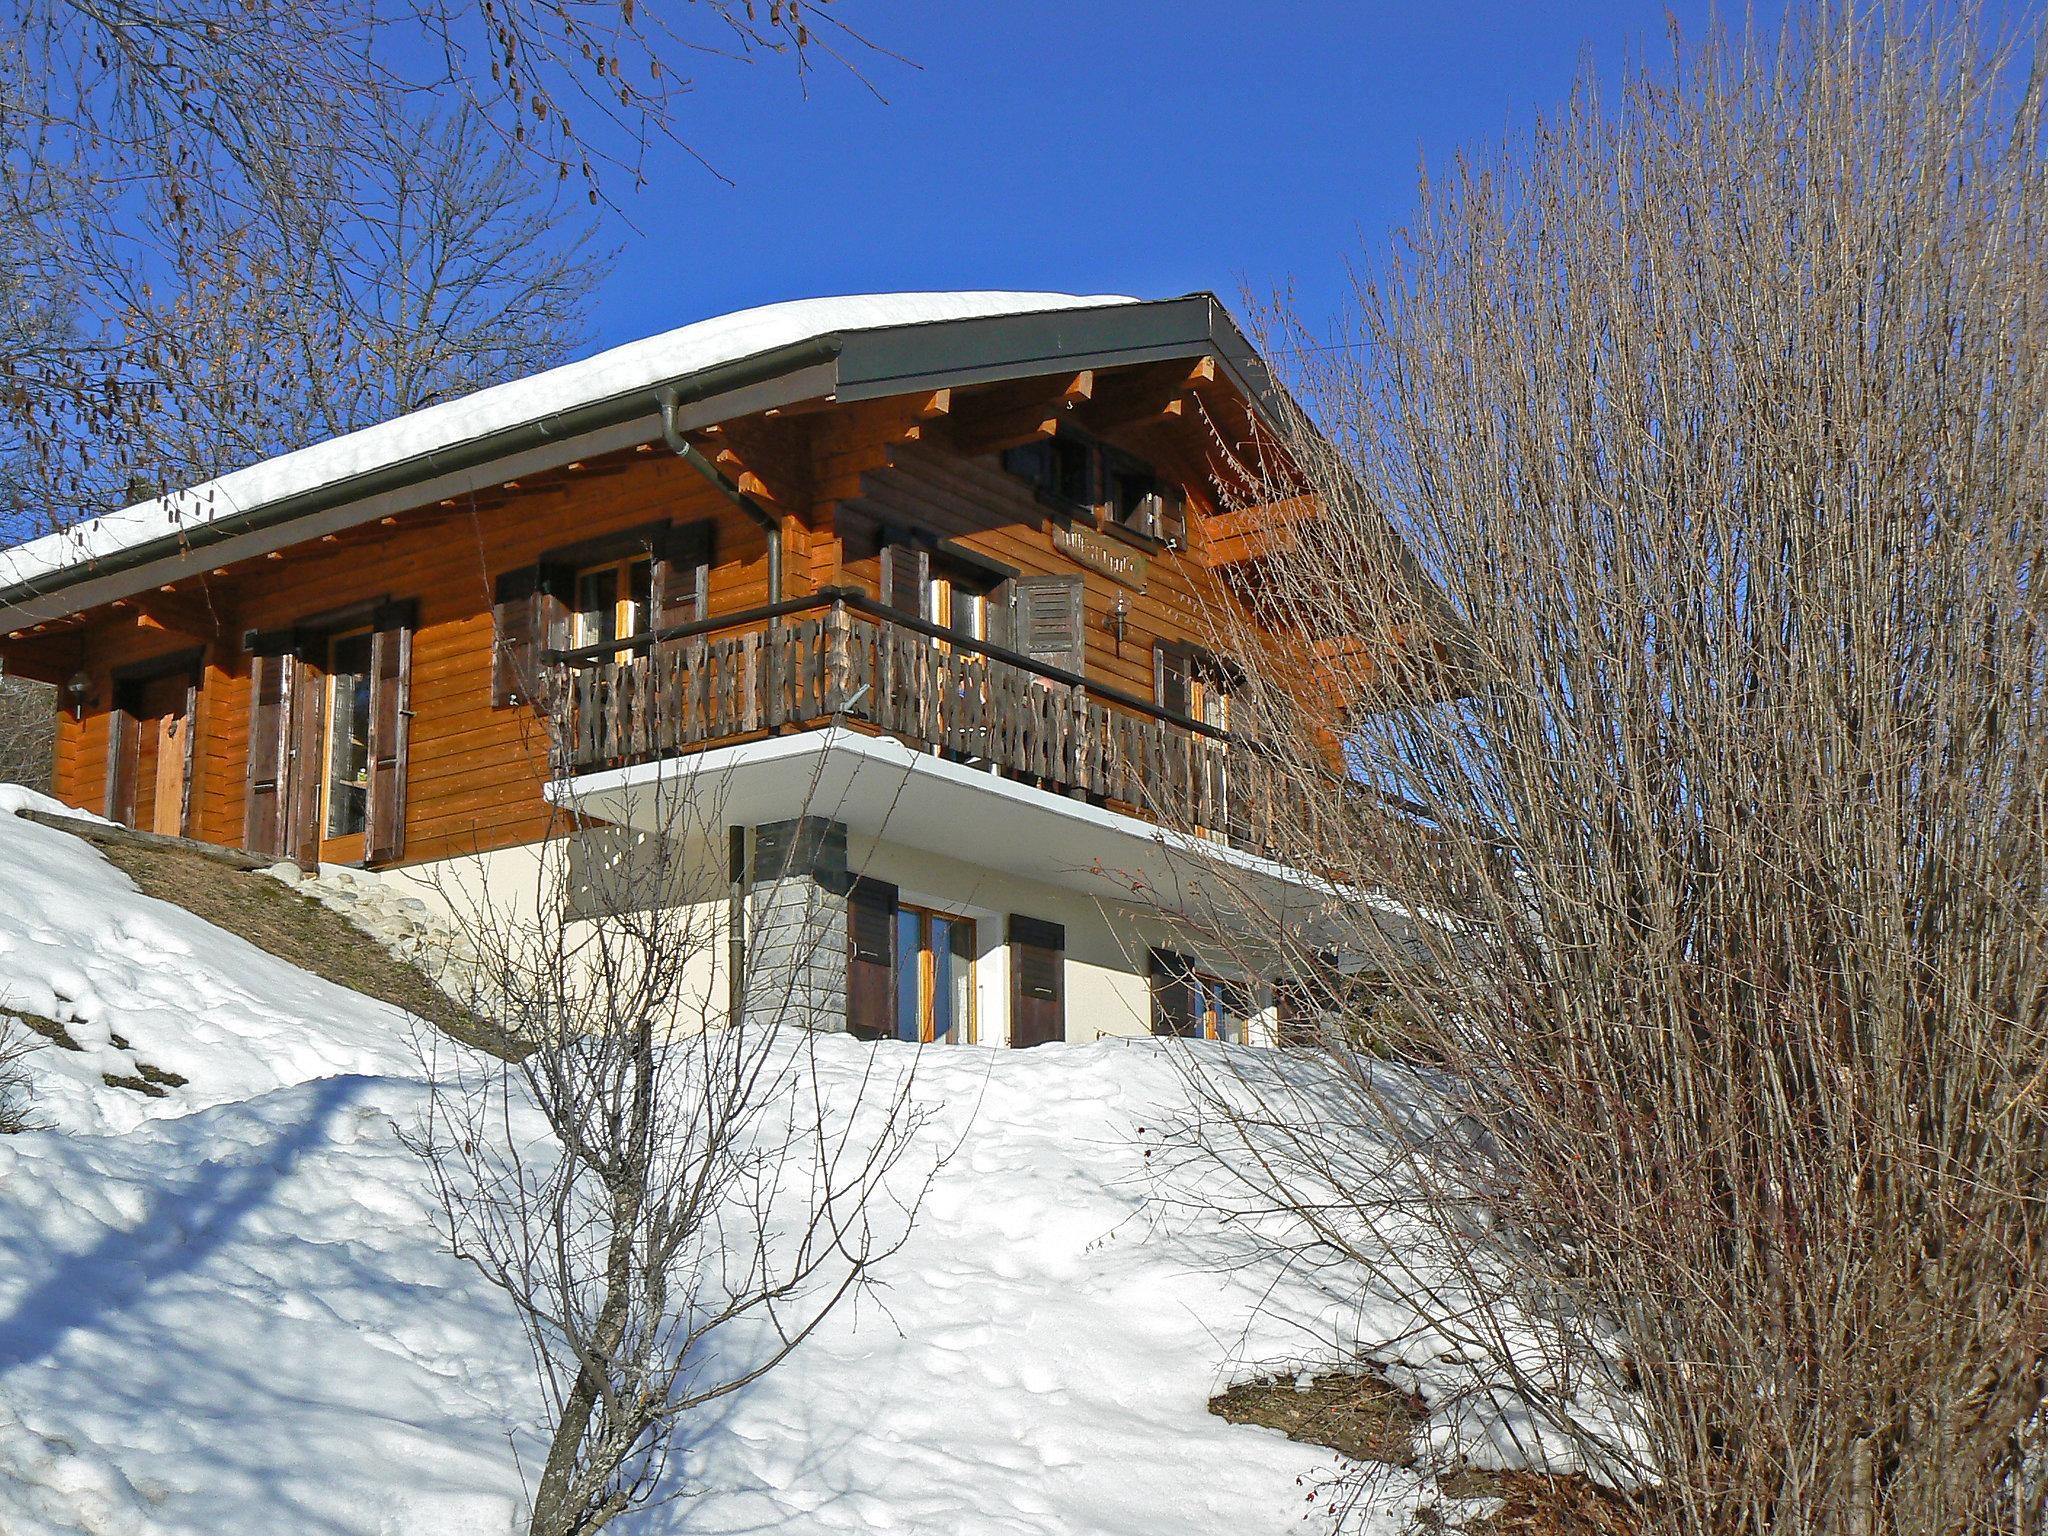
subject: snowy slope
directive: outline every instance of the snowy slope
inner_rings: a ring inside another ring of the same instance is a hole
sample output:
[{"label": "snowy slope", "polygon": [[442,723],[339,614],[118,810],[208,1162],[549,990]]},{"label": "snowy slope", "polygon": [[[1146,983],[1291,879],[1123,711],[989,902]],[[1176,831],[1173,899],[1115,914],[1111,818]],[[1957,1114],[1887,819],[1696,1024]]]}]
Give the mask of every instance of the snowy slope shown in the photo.
[{"label": "snowy slope", "polygon": [[[35,1058],[40,1121],[65,1131],[127,1131],[150,1119],[247,1099],[282,1086],[344,1074],[409,1073],[416,1058],[406,1017],[398,1010],[312,976],[176,907],[140,896],[128,878],[75,837],[15,816],[25,806],[76,816],[86,814],[17,786],[0,784],[0,1010],[26,1011],[58,1021],[83,1051],[45,1050]],[[186,1077],[189,1083],[163,1099],[105,1087],[103,1074],[134,1076],[138,1061]]]},{"label": "snowy slope", "polygon": [[[535,1371],[506,1303],[444,1249],[422,1167],[401,1142],[428,1100],[410,1023],[393,1009],[309,976],[135,889],[85,843],[4,813],[35,798],[0,791],[0,1003],[58,1019],[85,1051],[43,1050],[32,1059],[45,1129],[0,1139],[0,1526],[11,1536],[185,1533],[502,1533],[518,1526],[523,1467],[537,1464]],[[788,1363],[693,1423],[673,1475],[678,1499],[618,1527],[630,1536],[661,1532],[1231,1533],[1325,1528],[1305,1501],[1335,1458],[1206,1414],[1212,1392],[1277,1365],[1322,1365],[1361,1347],[1432,1406],[1431,1437],[1492,1465],[1518,1465],[1534,1430],[1511,1400],[1475,1412],[1469,1348],[1427,1327],[1384,1277],[1405,1271],[1423,1289],[1449,1284],[1417,1235],[1368,1276],[1349,1266],[1283,1271],[1227,1210],[1238,1192],[1159,1150],[1189,1091],[1171,1044],[1114,1040],[1021,1053],[880,1046],[816,1036],[815,1065],[829,1113],[888,1100],[887,1082],[916,1066],[911,1089],[928,1116],[897,1172],[911,1186],[938,1168],[909,1241]],[[1352,1530],[1405,1531],[1423,1487],[1393,1470]],[[191,1079],[159,1100],[103,1083],[140,1060]],[[1299,1071],[1286,1057],[1236,1057],[1257,1073]]]},{"label": "snowy slope", "polygon": [[[0,814],[0,998],[64,1021],[92,1054],[45,1050],[34,1059],[48,1129],[0,1140],[0,1531],[38,1533],[504,1532],[518,1518],[521,1460],[533,1465],[532,1367],[505,1304],[439,1244],[422,1171],[397,1138],[426,1100],[406,1024],[393,1010],[305,975],[135,890],[83,842]],[[950,1149],[917,1229],[872,1293],[841,1312],[780,1371],[719,1406],[688,1445],[680,1473],[701,1494],[624,1524],[624,1531],[1230,1532],[1299,1529],[1305,1480],[1328,1470],[1328,1455],[1210,1417],[1204,1403],[1244,1359],[1301,1350],[1303,1337],[1273,1321],[1246,1332],[1269,1275],[1220,1265],[1231,1250],[1222,1231],[1159,1220],[1140,1134],[1177,1091],[1178,1074],[1149,1042],[1019,1052],[923,1052],[915,1092],[931,1109],[922,1168]],[[161,1101],[103,1085],[92,1067],[143,1056],[193,1080]],[[874,1049],[831,1037],[818,1054],[828,1093],[851,1097]],[[1312,1331],[1322,1300],[1303,1292],[1293,1308]],[[882,1048],[885,1071],[909,1065],[910,1048]]]}]

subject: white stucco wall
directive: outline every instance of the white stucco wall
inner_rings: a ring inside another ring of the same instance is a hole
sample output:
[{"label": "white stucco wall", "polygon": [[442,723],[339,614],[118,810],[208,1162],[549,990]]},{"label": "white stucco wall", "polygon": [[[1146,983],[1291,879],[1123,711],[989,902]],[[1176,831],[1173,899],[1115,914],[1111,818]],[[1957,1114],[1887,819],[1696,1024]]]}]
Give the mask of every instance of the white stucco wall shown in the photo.
[{"label": "white stucco wall", "polygon": [[[1008,874],[1001,869],[1002,848],[981,849],[985,862],[949,858],[856,833],[848,842],[849,871],[896,885],[901,901],[972,919],[976,925],[976,1044],[1008,1044],[1010,983],[1006,919],[1013,913],[1062,924],[1066,934],[1065,997],[1066,1037],[1070,1042],[1150,1033],[1151,1012],[1147,951],[1157,944],[1200,956],[1203,948],[1159,913]],[[489,904],[503,914],[534,914],[553,875],[539,843],[389,870],[385,877],[460,917]],[[691,897],[692,931],[705,936],[692,950],[685,983],[696,1012],[714,1022],[724,1019],[727,1001],[728,912],[724,853],[700,839],[684,859],[680,887]],[[1268,1006],[1253,1020],[1253,1039],[1270,1041],[1273,1017]],[[1238,974],[1221,956],[1206,955],[1203,963],[1223,976]]]}]

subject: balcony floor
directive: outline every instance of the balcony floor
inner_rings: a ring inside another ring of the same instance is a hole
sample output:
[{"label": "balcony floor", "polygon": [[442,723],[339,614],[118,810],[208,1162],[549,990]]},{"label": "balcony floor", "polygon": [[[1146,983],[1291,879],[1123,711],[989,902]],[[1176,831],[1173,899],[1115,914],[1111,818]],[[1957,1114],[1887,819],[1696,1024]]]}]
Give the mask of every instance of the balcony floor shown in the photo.
[{"label": "balcony floor", "polygon": [[850,831],[1119,903],[1181,912],[1241,907],[1247,897],[1267,909],[1310,910],[1338,895],[1328,884],[1288,866],[909,747],[896,738],[828,726],[635,765],[587,772],[551,786],[549,799],[588,817],[721,849],[720,831],[811,814],[843,822]]}]

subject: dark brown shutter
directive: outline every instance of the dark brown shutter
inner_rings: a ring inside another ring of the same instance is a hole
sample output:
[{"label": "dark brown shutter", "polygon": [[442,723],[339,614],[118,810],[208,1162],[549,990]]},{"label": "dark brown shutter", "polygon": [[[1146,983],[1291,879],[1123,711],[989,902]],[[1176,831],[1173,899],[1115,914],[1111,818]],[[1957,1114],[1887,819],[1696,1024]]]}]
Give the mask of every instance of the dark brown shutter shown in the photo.
[{"label": "dark brown shutter", "polygon": [[864,1039],[886,1039],[894,1036],[896,1020],[895,928],[899,892],[893,884],[856,876],[849,885],[847,1024],[849,1032]]},{"label": "dark brown shutter", "polygon": [[200,685],[196,675],[186,688],[183,710],[184,725],[182,746],[184,758],[182,773],[178,831],[180,836],[191,836],[193,829],[193,809],[197,763],[196,745],[199,733],[197,716]]},{"label": "dark brown shutter", "polygon": [[927,551],[914,543],[895,542],[883,545],[881,552],[881,603],[899,612],[918,618],[929,618],[929,559]]},{"label": "dark brown shutter", "polygon": [[1085,669],[1084,579],[1077,575],[1036,575],[1015,577],[1011,583],[1014,597],[1010,645],[1044,664],[1081,675]]},{"label": "dark brown shutter", "polygon": [[107,771],[104,813],[109,819],[131,827],[136,823],[136,800],[140,750],[141,721],[127,709],[116,707],[108,713]]},{"label": "dark brown shutter", "polygon": [[1011,1045],[1019,1049],[1064,1039],[1064,927],[1059,924],[1011,913],[1007,921],[1012,980],[1011,1021]]},{"label": "dark brown shutter", "polygon": [[986,640],[991,644],[1008,648],[1015,648],[1014,627],[1015,592],[1013,580],[1004,580],[991,589],[985,603]]},{"label": "dark brown shutter", "polygon": [[295,659],[287,653],[264,650],[252,655],[250,662],[250,706],[247,757],[248,772],[245,799],[244,845],[250,852],[279,855],[284,851],[284,805],[286,800],[289,758],[287,741]]},{"label": "dark brown shutter", "polygon": [[495,581],[493,609],[492,705],[497,708],[531,701],[533,693],[535,595],[539,577],[538,567],[527,567],[501,573]]},{"label": "dark brown shutter", "polygon": [[1192,662],[1191,652],[1184,646],[1163,642],[1154,645],[1155,704],[1177,716],[1186,717],[1190,709]]},{"label": "dark brown shutter", "polygon": [[326,690],[324,673],[301,656],[292,658],[286,679],[291,715],[287,730],[286,819],[283,841],[283,853],[308,870],[317,867],[324,828],[321,821],[325,759]]},{"label": "dark brown shutter", "polygon": [[1156,1036],[1196,1037],[1200,1032],[1199,999],[1191,962],[1184,957],[1169,951],[1154,948],[1149,953],[1148,971],[1151,995],[1152,1033]]},{"label": "dark brown shutter", "polygon": [[714,520],[707,519],[666,528],[657,536],[651,576],[651,625],[656,631],[691,623],[708,616],[708,576],[713,553]]},{"label": "dark brown shutter", "polygon": [[551,707],[552,683],[559,674],[559,668],[547,662],[541,652],[568,648],[571,631],[571,605],[575,597],[576,571],[572,566],[544,562],[539,566],[536,589],[531,600],[532,614],[530,625],[535,649],[531,700],[535,707],[544,712]]},{"label": "dark brown shutter", "polygon": [[406,771],[410,719],[409,678],[415,612],[412,604],[390,604],[378,611],[371,643],[370,717],[368,736],[369,769],[367,791],[364,856],[366,861],[389,860],[401,855],[404,837]]}]

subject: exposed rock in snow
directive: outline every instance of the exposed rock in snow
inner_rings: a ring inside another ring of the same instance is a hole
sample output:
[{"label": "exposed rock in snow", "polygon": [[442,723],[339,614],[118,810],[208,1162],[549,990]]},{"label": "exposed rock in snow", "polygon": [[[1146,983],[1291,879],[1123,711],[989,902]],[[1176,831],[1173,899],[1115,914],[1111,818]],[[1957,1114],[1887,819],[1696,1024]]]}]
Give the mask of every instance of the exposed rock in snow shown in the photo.
[{"label": "exposed rock in snow", "polygon": [[474,954],[469,938],[442,913],[372,872],[325,864],[313,875],[292,862],[280,862],[259,872],[297,890],[337,913],[377,942],[395,958],[415,967],[459,1002],[467,1003],[473,994]]}]

